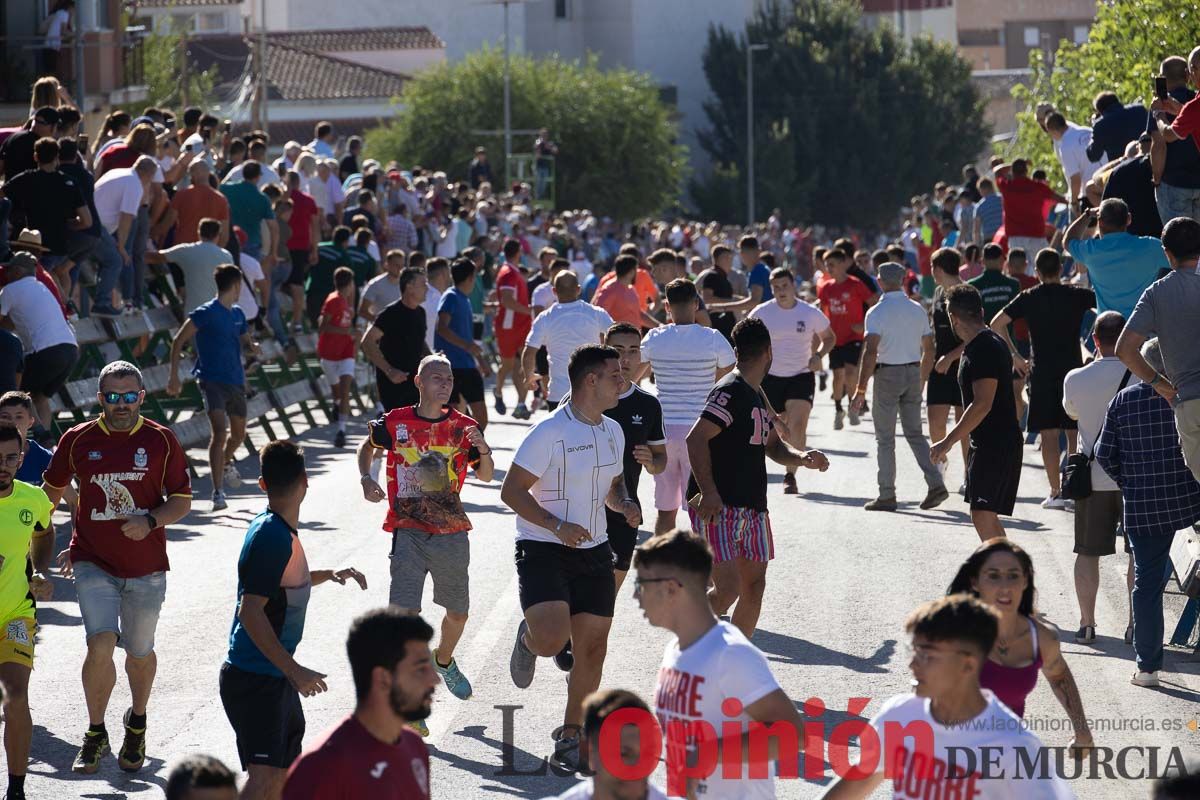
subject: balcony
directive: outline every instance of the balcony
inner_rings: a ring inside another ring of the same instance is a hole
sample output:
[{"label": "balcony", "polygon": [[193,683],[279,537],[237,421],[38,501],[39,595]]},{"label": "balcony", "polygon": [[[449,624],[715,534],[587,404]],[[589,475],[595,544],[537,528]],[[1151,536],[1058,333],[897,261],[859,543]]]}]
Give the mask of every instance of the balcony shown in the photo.
[{"label": "balcony", "polygon": [[[130,27],[121,31],[99,30],[82,32],[79,39],[73,36],[64,37],[55,73],[83,110],[90,111],[97,108],[144,101],[149,93],[144,78],[144,27]],[[17,106],[29,103],[33,81],[45,73],[42,49],[44,37],[36,34],[0,36],[0,104]]]}]

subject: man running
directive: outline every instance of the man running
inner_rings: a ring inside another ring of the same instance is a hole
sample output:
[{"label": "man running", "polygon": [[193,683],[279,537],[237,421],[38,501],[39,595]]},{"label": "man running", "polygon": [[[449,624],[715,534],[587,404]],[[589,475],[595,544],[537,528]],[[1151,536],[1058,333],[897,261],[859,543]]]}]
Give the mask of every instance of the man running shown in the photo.
[{"label": "man running", "polygon": [[982,541],[1005,534],[999,515],[1011,515],[1015,504],[1021,472],[1022,442],[1016,417],[1011,377],[1012,359],[1003,340],[986,325],[982,296],[972,285],[952,286],[946,293],[947,311],[955,334],[964,344],[959,370],[959,382],[965,408],[963,415],[945,437],[931,447],[931,458],[936,462],[944,459],[957,442],[969,439],[966,476],[966,500],[970,505],[972,521]]},{"label": "man running", "polygon": [[733,337],[737,360],[736,369],[717,383],[710,393],[702,413],[686,439],[692,474],[688,484],[689,514],[693,529],[707,539],[716,558],[710,602],[716,614],[724,614],[737,602],[731,621],[748,639],[753,635],[761,609],[768,563],[775,556],[767,505],[766,456],[785,466],[798,466],[825,471],[829,460],[818,450],[795,451],[784,442],[790,436],[785,424],[763,398],[761,383],[772,361],[771,334],[759,319],[745,319],[734,326]]},{"label": "man running", "polygon": [[496,375],[496,383],[493,393],[496,412],[502,415],[507,411],[502,394],[505,379],[511,374],[517,397],[517,404],[513,411],[513,416],[518,419],[529,419],[530,413],[525,404],[527,389],[521,362],[520,355],[532,324],[532,312],[528,285],[519,265],[521,246],[517,239],[507,239],[503,246],[504,262],[496,274],[496,289],[499,308],[496,318],[494,332],[501,363]]},{"label": "man running", "polygon": [[237,304],[242,282],[242,272],[235,266],[227,264],[214,269],[217,296],[195,308],[173,338],[170,353],[170,375],[166,393],[178,397],[182,388],[178,373],[183,346],[194,338],[197,358],[194,370],[210,422],[211,432],[208,452],[213,489],[212,511],[224,510],[228,505],[223,487],[236,488],[243,482],[235,463],[236,449],[245,441],[247,406],[242,351],[243,346],[254,347],[243,311]]},{"label": "man running", "polygon": [[667,464],[663,471],[655,475],[656,534],[675,529],[678,510],[686,504],[685,488],[691,470],[686,440],[691,428],[699,417],[712,386],[734,367],[736,356],[726,337],[717,329],[698,325],[696,315],[700,301],[696,286],[686,279],[676,279],[667,284],[665,293],[672,323],[649,330],[643,341],[641,356],[654,373],[658,396],[663,409]]},{"label": "man running", "polygon": [[[769,752],[747,747],[747,725],[753,722],[768,726],[781,722],[786,730],[801,731],[801,719],[796,707],[776,680],[764,655],[733,624],[717,619],[705,593],[714,566],[712,550],[703,538],[682,529],[653,537],[637,548],[634,560],[635,596],[649,624],[672,632],[659,670],[655,694],[655,711],[664,734],[672,723],[705,723],[724,737],[732,724],[740,732],[736,738],[717,741],[718,763],[740,766],[739,775],[727,779],[717,767],[712,774],[693,783],[679,773],[689,755],[670,739],[667,743],[668,794],[679,797],[686,786],[689,796],[717,800],[765,800],[775,797],[773,767],[779,757],[779,736],[769,736]],[[751,780],[749,771],[757,767],[767,772],[768,777]],[[755,757],[765,759],[766,763],[751,764]]]},{"label": "man running", "polygon": [[619,425],[603,413],[617,405],[623,382],[618,353],[610,347],[586,344],[573,354],[568,368],[572,397],[547,418],[531,428],[515,454],[501,490],[501,500],[517,514],[516,561],[523,618],[519,625],[510,662],[510,673],[516,687],[528,688],[533,680],[537,658],[558,655],[570,639],[574,655],[563,725],[554,732],[554,764],[575,772],[587,765],[580,746],[583,698],[598,689],[615,602],[612,549],[608,543],[605,507],[624,515],[627,524],[635,528],[642,522],[637,504],[629,495],[623,473],[624,435]]},{"label": "man running", "polygon": [[[836,337],[835,345],[829,354],[829,368],[833,378],[832,394],[835,406],[834,429],[841,430],[844,426],[845,413],[842,406],[842,397],[849,397],[857,383],[859,362],[865,334],[865,307],[873,303],[877,295],[863,282],[847,272],[852,263],[851,257],[841,250],[834,247],[825,254],[826,278],[817,286],[817,296],[824,314],[829,320]],[[859,425],[859,415],[855,409],[848,408],[850,425]]]},{"label": "man running", "polygon": [[[823,358],[833,350],[837,338],[822,311],[797,299],[794,276],[788,268],[780,267],[770,272],[770,286],[774,299],[755,307],[748,317],[762,320],[771,334],[773,358],[768,373],[763,379],[762,388],[771,406],[782,414],[791,436],[788,443],[799,449],[805,449],[807,425],[815,397],[815,372],[820,371]],[[783,494],[798,494],[794,468],[788,467],[784,476]]]},{"label": "man running", "polygon": [[[955,334],[946,309],[946,292],[952,287],[964,283],[960,277],[961,255],[954,248],[940,248],[931,255],[931,274],[935,284],[929,315],[934,339],[935,363],[926,383],[926,403],[930,440],[935,443],[945,437],[952,408],[955,421],[961,420],[963,412],[961,391],[958,382],[959,361],[964,346]],[[965,466],[967,456],[967,445],[964,439],[961,447]],[[959,493],[966,492],[964,483]],[[944,461],[940,466],[944,475]]]},{"label": "man running", "polygon": [[56,506],[73,478],[80,488],[70,546],[56,556],[64,578],[73,574],[87,645],[82,680],[90,724],[71,769],[76,772],[94,775],[110,745],[104,718],[116,679],[114,655],[117,645],[126,651],[125,668],[133,701],[123,716],[125,732],[117,763],[124,771],[137,772],[145,762],[147,709],[157,666],[154,637],[166,588],[167,555],[165,526],[179,522],[191,509],[191,488],[185,453],[172,431],[139,415],[146,394],[141,371],[131,363],[115,360],[101,370],[97,385],[101,417],[75,426],[63,435],[45,472],[43,486],[52,505]]},{"label": "man running", "polygon": [[[363,495],[370,503],[388,499],[388,511],[382,528],[392,534],[390,603],[413,615],[420,613],[426,574],[433,576],[434,602],[445,608],[439,645],[434,651],[435,666],[453,695],[465,701],[473,695],[470,683],[460,670],[452,655],[468,620],[470,547],[467,533],[472,527],[459,497],[469,466],[481,481],[491,481],[494,468],[491,450],[474,420],[448,406],[455,379],[448,358],[438,353],[423,359],[417,370],[418,404],[390,410],[369,424],[369,434],[357,451]],[[388,477],[386,494],[369,473],[375,450],[386,451]],[[422,720],[416,728],[423,736],[429,733]]]},{"label": "man running", "polygon": [[385,411],[415,404],[419,401],[419,394],[413,379],[418,364],[429,351],[426,345],[426,315],[423,305],[426,295],[426,276],[421,268],[407,267],[401,271],[399,281],[401,292],[401,299],[385,307],[365,331],[361,344],[363,352],[376,368],[379,397]]},{"label": "man running", "polygon": [[29,680],[33,665],[36,633],[35,599],[49,599],[52,585],[45,574],[53,558],[54,530],[51,522],[52,506],[41,489],[15,479],[25,454],[22,433],[11,424],[0,424],[0,534],[0,685],[3,689],[4,742],[9,778],[6,800],[25,800],[24,786],[32,736],[32,724],[28,696]]},{"label": "man running", "polygon": [[288,768],[299,755],[306,724],[299,696],[311,697],[327,690],[324,674],[301,666],[293,657],[303,632],[305,615],[312,588],[331,580],[341,585],[352,579],[366,591],[366,578],[353,567],[337,570],[310,570],[298,531],[300,508],[308,489],[303,450],[290,440],[276,440],[262,448],[259,486],[267,495],[267,508],[250,523],[238,561],[237,605],[230,634],[227,658],[220,671],[219,690],[224,710],[236,736],[239,759],[249,776],[240,796],[245,800],[279,800]]},{"label": "man running", "polygon": [[603,341],[605,333],[613,323],[613,318],[603,309],[580,300],[580,289],[577,276],[567,268],[554,275],[552,287],[554,302],[536,317],[526,340],[522,361],[529,388],[533,389],[541,380],[534,365],[540,348],[545,348],[548,360],[549,385],[544,388],[547,410],[553,411],[569,389],[568,364],[571,356],[578,347],[588,344],[598,344]]},{"label": "man running", "polygon": [[475,343],[473,313],[470,299],[477,280],[477,271],[474,263],[466,258],[459,258],[451,266],[452,287],[442,294],[438,308],[438,320],[435,338],[435,350],[445,353],[451,364],[454,377],[454,386],[450,402],[461,409],[464,404],[482,432],[487,427],[488,414],[484,396],[483,378],[491,373],[479,344]]},{"label": "man running", "polygon": [[338,797],[378,800],[428,800],[430,793],[428,750],[420,738],[407,727],[429,716],[433,695],[438,681],[429,647],[434,630],[422,619],[395,608],[383,608],[366,613],[352,623],[346,645],[356,693],[356,709],[300,756],[288,772],[282,800],[327,800]]},{"label": "man running", "polygon": [[346,445],[346,421],[350,415],[350,402],[351,388],[355,375],[355,360],[354,356],[357,334],[352,307],[355,288],[353,271],[347,267],[338,267],[334,274],[334,290],[325,299],[321,309],[318,327],[317,353],[323,372],[330,387],[335,408],[337,428],[333,446],[340,448]]},{"label": "man running", "polygon": [[904,628],[911,637],[909,667],[913,675],[913,693],[895,696],[886,702],[870,723],[876,734],[874,773],[859,779],[838,777],[822,796],[822,800],[855,800],[867,798],[889,778],[895,779],[891,797],[897,800],[938,797],[1020,798],[1024,800],[1065,800],[1074,796],[1053,772],[1028,769],[1045,751],[1041,741],[1016,714],[980,685],[980,673],[995,642],[999,624],[996,611],[971,596],[959,593],[925,603],[910,614]]}]

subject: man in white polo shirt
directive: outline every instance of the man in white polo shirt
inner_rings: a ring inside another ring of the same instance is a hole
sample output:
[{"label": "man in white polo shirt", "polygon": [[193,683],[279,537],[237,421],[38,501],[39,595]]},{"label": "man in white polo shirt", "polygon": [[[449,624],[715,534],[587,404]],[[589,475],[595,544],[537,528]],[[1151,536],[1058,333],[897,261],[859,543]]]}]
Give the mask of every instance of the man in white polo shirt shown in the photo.
[{"label": "man in white polo shirt", "polygon": [[[767,375],[762,382],[762,388],[775,411],[783,415],[790,434],[789,444],[802,451],[806,446],[806,430],[815,395],[815,370],[820,371],[822,358],[835,347],[836,339],[828,320],[820,310],[799,300],[796,295],[794,276],[787,267],[779,267],[770,272],[770,285],[774,299],[755,307],[748,316],[763,320],[771,334],[773,358]],[[784,477],[784,494],[798,494],[794,468],[788,467]]]},{"label": "man in white polo shirt", "polygon": [[672,323],[649,330],[642,343],[642,359],[653,370],[657,392],[663,411],[667,453],[667,465],[664,471],[655,475],[656,534],[675,529],[677,512],[686,502],[685,493],[691,469],[686,440],[689,432],[698,419],[716,382],[734,368],[736,357],[730,342],[718,330],[695,323],[700,297],[694,284],[685,279],[675,279],[666,286],[665,294]]},{"label": "man in white polo shirt", "polygon": [[522,358],[526,376],[536,376],[535,361],[539,348],[546,347],[549,366],[549,386],[545,388],[548,410],[553,411],[569,389],[568,364],[572,353],[579,347],[586,344],[599,344],[613,321],[609,313],[580,299],[580,288],[577,276],[567,268],[556,273],[553,282],[553,302],[535,318],[526,340]]},{"label": "man in white polo shirt", "polygon": [[926,509],[934,508],[949,497],[942,476],[931,459],[929,442],[924,433],[921,420],[922,386],[932,369],[934,358],[933,336],[926,311],[904,294],[903,285],[907,270],[897,262],[886,262],[880,266],[878,279],[884,293],[879,302],[868,311],[865,321],[866,344],[852,408],[860,409],[865,402],[866,386],[874,372],[875,380],[872,400],[874,425],[877,445],[879,496],[863,506],[867,510],[893,511],[897,509],[896,491],[895,434],[896,419],[899,414],[902,431],[925,477],[929,492],[919,507]]},{"label": "man in white polo shirt", "polygon": [[[118,250],[125,265],[131,263],[132,254],[128,250],[130,243],[130,234],[133,228],[145,195],[154,181],[162,182],[163,177],[161,169],[154,158],[142,155],[138,158],[133,167],[107,170],[95,184],[94,201],[101,223],[115,238]],[[205,300],[212,298],[206,294]]]}]

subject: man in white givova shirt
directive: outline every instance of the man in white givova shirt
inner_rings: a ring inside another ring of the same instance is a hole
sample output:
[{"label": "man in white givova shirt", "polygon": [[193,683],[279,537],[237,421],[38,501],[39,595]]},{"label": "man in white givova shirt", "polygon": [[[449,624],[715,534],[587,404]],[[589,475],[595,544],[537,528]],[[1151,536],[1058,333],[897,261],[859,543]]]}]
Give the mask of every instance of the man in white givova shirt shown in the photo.
[{"label": "man in white givova shirt", "polygon": [[[606,507],[624,515],[627,523],[636,528],[641,522],[640,510],[628,492],[623,472],[624,436],[619,424],[603,414],[617,405],[623,382],[617,351],[597,344],[580,347],[572,354],[568,367],[572,396],[551,415],[532,427],[515,453],[501,490],[501,500],[517,514],[516,564],[523,612],[510,661],[510,675],[518,688],[528,688],[533,680],[537,657],[555,656],[560,669],[570,672],[563,726],[554,731],[554,765],[573,772],[586,767],[586,755],[580,747],[583,698],[598,689],[616,597],[613,552],[607,541]],[[569,640],[574,660],[560,658]]]},{"label": "man in white givova shirt", "polygon": [[[579,347],[586,344],[599,344],[613,321],[609,313],[580,299],[580,288],[577,276],[568,269],[561,269],[553,278],[551,300],[542,300],[548,304],[535,318],[527,338],[522,358],[525,375],[529,377],[531,390],[540,377],[535,369],[535,360],[540,347],[546,346],[549,372],[549,385],[545,388],[548,410],[553,411],[569,389],[568,364],[572,353]],[[535,292],[534,307],[540,306]],[[539,292],[548,283],[538,287]]]},{"label": "man in white givova shirt", "polygon": [[[1067,800],[1075,796],[1054,772],[1055,756],[1046,752],[1037,736],[1024,728],[1021,718],[979,685],[979,674],[998,633],[998,613],[972,596],[957,593],[923,604],[910,614],[904,627],[911,637],[913,692],[887,700],[871,722],[880,742],[874,773],[862,780],[837,779],[822,796],[823,800],[866,799],[884,780],[893,779],[893,800],[920,800],[931,797],[968,797],[980,800]],[[926,728],[932,734],[932,749],[924,752],[913,731]],[[895,773],[885,775],[885,766]],[[906,726],[908,735],[898,732]]]},{"label": "man in white givova shirt", "polygon": [[[822,360],[835,346],[836,338],[828,320],[821,311],[797,298],[794,276],[787,267],[778,267],[771,272],[770,284],[774,299],[755,307],[747,316],[762,320],[770,332],[773,358],[768,373],[760,385],[773,409],[783,416],[791,436],[789,444],[800,450],[806,449],[806,431],[815,396],[815,371],[820,371]],[[798,494],[794,467],[786,467],[783,494]]]},{"label": "man in white givova shirt", "polygon": [[[714,560],[708,541],[688,531],[677,530],[653,537],[635,550],[635,595],[650,625],[668,629],[674,636],[667,646],[658,675],[654,705],[660,726],[664,734],[669,796],[692,796],[712,800],[768,800],[775,797],[774,763],[779,757],[779,736],[770,736],[765,778],[750,779],[754,765],[743,755],[727,759],[740,767],[740,778],[724,778],[724,747],[738,747],[741,754],[749,753],[747,724],[754,721],[765,724],[782,723],[801,733],[801,716],[773,675],[764,655],[732,624],[718,619],[711,609],[706,592]],[[678,771],[694,744],[691,738],[677,745],[667,733],[672,722],[701,723],[710,735],[721,736],[727,723],[740,723],[742,732],[738,742],[718,741],[715,773],[688,784]],[[783,754],[795,764],[798,754]]]},{"label": "man in white givova shirt", "polygon": [[667,284],[665,294],[672,323],[649,330],[642,343],[642,359],[653,370],[657,393],[663,412],[667,454],[667,465],[664,471],[655,475],[656,535],[675,529],[677,512],[686,502],[685,493],[691,469],[686,440],[689,432],[698,419],[716,382],[733,369],[736,359],[732,346],[718,330],[696,324],[699,296],[694,284],[685,279],[676,279]]}]

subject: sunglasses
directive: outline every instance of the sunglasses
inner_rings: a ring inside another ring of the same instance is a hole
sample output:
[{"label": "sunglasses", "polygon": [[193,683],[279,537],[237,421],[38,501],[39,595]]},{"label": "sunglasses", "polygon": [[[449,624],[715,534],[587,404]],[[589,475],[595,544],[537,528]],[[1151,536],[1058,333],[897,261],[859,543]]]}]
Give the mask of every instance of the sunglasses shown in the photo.
[{"label": "sunglasses", "polygon": [[132,405],[138,402],[144,394],[144,390],[120,393],[116,392],[101,392],[102,398],[106,404],[113,405],[120,403],[128,405]]}]

